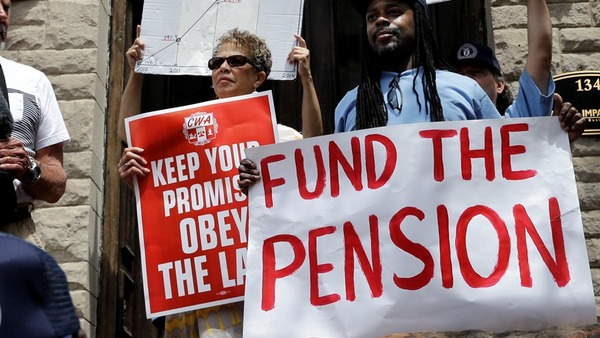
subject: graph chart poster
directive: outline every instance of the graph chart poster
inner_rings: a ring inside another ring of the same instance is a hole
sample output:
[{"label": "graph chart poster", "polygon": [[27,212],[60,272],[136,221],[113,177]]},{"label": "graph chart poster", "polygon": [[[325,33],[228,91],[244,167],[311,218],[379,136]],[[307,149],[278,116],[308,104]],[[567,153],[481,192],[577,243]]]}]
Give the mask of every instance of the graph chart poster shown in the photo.
[{"label": "graph chart poster", "polygon": [[136,72],[151,74],[180,75],[211,75],[206,63],[211,57],[220,37],[227,31],[234,28],[250,31],[264,39],[272,53],[273,63],[270,79],[277,80],[295,79],[296,73],[294,65],[287,62],[287,55],[296,43],[295,35],[301,32],[303,0],[146,0],[143,7],[141,38],[145,44],[144,58],[136,66]]}]

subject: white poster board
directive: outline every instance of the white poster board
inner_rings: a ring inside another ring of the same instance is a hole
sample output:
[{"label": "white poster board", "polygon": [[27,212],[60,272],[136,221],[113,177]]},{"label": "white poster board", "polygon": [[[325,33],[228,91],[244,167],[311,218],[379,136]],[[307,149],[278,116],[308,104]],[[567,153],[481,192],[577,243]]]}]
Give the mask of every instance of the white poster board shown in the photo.
[{"label": "white poster board", "polygon": [[272,54],[273,62],[270,79],[279,80],[294,79],[296,75],[295,65],[287,62],[287,55],[297,43],[294,34],[301,34],[303,7],[304,0],[145,0],[143,8],[141,38],[145,44],[144,59],[137,63],[135,72],[154,74],[177,75],[211,75],[206,63],[212,56],[219,37],[228,30],[235,28],[249,31],[264,39]]},{"label": "white poster board", "polygon": [[249,192],[249,232],[244,337],[381,337],[392,333],[479,329],[495,331],[536,330],[555,325],[584,325],[596,322],[595,302],[568,139],[555,117],[413,124],[394,126],[333,135],[245,150],[247,157],[257,163],[262,178]]}]

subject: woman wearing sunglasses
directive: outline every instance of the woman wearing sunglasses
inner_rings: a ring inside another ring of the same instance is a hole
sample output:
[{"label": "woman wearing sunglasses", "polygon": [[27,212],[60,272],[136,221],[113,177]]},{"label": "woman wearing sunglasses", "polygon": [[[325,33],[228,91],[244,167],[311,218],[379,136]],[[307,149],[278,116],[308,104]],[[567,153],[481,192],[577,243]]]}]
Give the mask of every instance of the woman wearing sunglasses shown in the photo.
[{"label": "woman wearing sunglasses", "polygon": [[[225,33],[220,39],[212,58],[208,61],[208,66],[212,73],[212,83],[217,98],[226,98],[253,93],[264,83],[269,74],[272,64],[271,53],[264,40],[249,32],[234,29]],[[242,337],[243,302],[166,316],[163,337],[222,337],[233,338]],[[296,64],[303,89],[302,108],[302,130],[305,137],[317,136],[323,133],[321,114],[317,96],[311,76],[310,61],[310,54],[303,37],[297,36],[298,45],[288,54],[288,61]],[[135,61],[142,59],[144,45],[139,36],[141,26],[137,26],[137,38],[126,53],[130,70],[129,78],[121,100],[119,123],[119,136],[126,143],[124,119],[141,112],[141,103],[143,75],[134,72]],[[121,179],[131,187],[134,175],[144,177],[151,171],[146,167],[147,163],[142,155],[143,149],[135,147],[128,147],[124,151],[118,167]],[[291,128],[279,125],[280,141],[301,138],[300,134]],[[162,329],[161,321],[157,320],[155,324]]]}]

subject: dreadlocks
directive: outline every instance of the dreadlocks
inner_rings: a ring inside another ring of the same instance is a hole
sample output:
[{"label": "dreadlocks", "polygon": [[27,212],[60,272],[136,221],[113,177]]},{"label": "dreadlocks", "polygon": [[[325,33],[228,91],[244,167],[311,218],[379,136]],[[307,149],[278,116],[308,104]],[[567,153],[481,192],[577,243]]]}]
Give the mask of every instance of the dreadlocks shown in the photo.
[{"label": "dreadlocks", "polygon": [[[433,31],[429,21],[427,10],[419,1],[409,1],[414,16],[416,41],[414,57],[416,67],[423,66],[422,87],[423,85],[425,111],[430,113],[431,121],[444,121],[443,111],[436,84],[436,69],[445,69],[449,68],[439,52]],[[356,121],[357,130],[387,125],[388,117],[387,109],[384,102],[380,82],[381,71],[380,64],[377,60],[379,56],[373,51],[368,42],[365,23],[363,22],[361,38],[361,79],[358,87],[356,107],[357,114]],[[421,108],[421,102],[416,90],[417,75],[414,77],[413,84],[413,91],[417,97],[417,103]],[[417,74],[422,71],[418,69]]]},{"label": "dreadlocks", "polygon": [[363,24],[361,39],[361,50],[360,54],[361,62],[361,77],[357,92],[356,113],[356,125],[357,129],[364,129],[378,127],[387,125],[388,117],[387,110],[384,103],[380,83],[380,71],[379,63],[375,62],[376,54],[369,45],[366,30],[365,24]]}]

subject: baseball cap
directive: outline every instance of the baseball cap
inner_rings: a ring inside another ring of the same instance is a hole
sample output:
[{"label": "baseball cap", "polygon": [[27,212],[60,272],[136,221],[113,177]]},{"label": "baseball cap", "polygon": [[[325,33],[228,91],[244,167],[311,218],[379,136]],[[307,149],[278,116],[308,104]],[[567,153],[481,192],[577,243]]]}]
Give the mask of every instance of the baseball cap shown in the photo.
[{"label": "baseball cap", "polygon": [[[371,0],[351,0],[352,5],[358,12],[362,14],[366,12],[367,7]],[[421,4],[423,8],[428,9],[426,0],[412,0],[414,1],[408,0],[404,0],[402,1],[411,2],[417,2]]]},{"label": "baseball cap", "polygon": [[463,43],[458,49],[453,58],[452,63],[457,67],[461,65],[476,63],[483,64],[491,70],[494,75],[501,75],[501,67],[493,51],[486,45],[478,43]]},{"label": "baseball cap", "polygon": [[0,233],[0,337],[56,338],[69,337],[79,330],[80,324],[71,299],[65,274],[51,255],[30,243],[11,235]]}]

